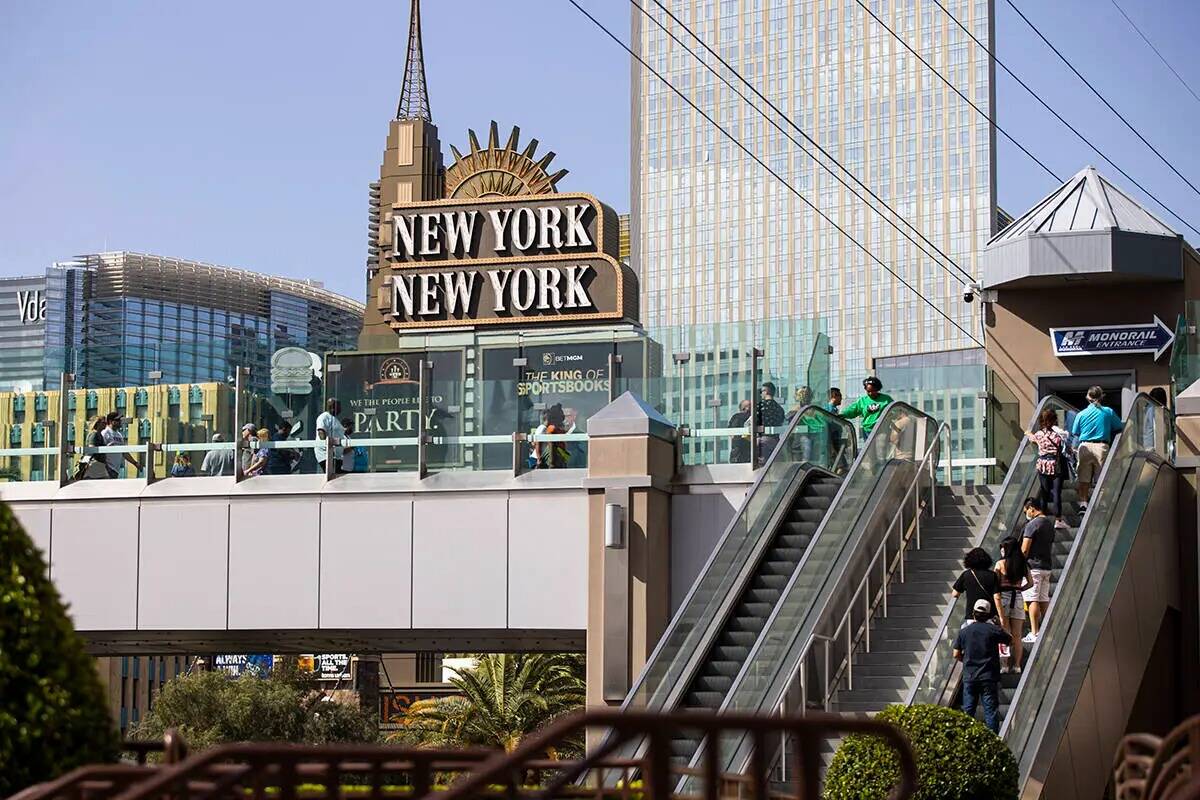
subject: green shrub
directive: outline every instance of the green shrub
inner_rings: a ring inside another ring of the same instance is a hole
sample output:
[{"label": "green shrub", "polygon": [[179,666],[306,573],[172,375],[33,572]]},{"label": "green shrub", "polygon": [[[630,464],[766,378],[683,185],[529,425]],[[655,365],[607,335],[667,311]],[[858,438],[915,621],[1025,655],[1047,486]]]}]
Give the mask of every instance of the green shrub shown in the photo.
[{"label": "green shrub", "polygon": [[[918,773],[918,788],[913,800],[1016,800],[1018,772],[1016,761],[1005,744],[981,723],[954,709],[931,705],[892,705],[883,710],[875,719],[896,725],[912,746]],[[883,800],[900,778],[899,759],[892,747],[880,737],[853,735],[846,738],[835,755],[826,778],[824,800]]]},{"label": "green shrub", "polygon": [[119,738],[110,718],[94,661],[85,651],[83,641],[75,631],[55,587],[48,578],[46,562],[6,505],[0,502],[0,796],[6,796],[29,785],[51,779],[84,764],[116,760]]}]

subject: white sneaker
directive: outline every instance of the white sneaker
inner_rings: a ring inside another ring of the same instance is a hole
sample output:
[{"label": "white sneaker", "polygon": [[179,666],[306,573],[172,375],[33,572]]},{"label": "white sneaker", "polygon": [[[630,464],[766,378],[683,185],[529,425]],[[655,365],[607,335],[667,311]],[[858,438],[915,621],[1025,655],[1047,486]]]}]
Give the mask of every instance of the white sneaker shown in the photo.
[{"label": "white sneaker", "polygon": [[1031,644],[1036,642],[1036,636],[1031,632],[1023,636],[1023,642]]},{"label": "white sneaker", "polygon": [[1022,670],[1023,669],[1019,666],[1015,666],[1011,668],[1011,674],[1017,674],[1017,675],[1021,674]]},{"label": "white sneaker", "polygon": [[1012,669],[1008,666],[1002,666],[999,672],[1003,675],[1010,674],[1011,670]]},{"label": "white sneaker", "polygon": [[1088,502],[1080,500],[1076,503],[1078,508],[1081,512],[1086,510],[1088,506]]}]

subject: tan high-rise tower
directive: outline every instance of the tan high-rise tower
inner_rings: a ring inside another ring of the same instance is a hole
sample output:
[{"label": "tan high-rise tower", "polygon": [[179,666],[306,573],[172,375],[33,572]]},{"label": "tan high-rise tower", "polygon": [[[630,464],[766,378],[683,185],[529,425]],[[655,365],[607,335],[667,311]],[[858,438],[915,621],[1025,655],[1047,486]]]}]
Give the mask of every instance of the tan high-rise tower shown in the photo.
[{"label": "tan high-rise tower", "polygon": [[424,69],[419,0],[412,0],[409,39],[401,95],[395,119],[390,122],[386,147],[378,181],[370,185],[370,204],[367,306],[359,346],[360,350],[387,349],[396,347],[397,337],[381,312],[376,297],[390,297],[381,277],[379,255],[382,249],[391,247],[391,209],[394,204],[440,199],[443,195],[444,168],[437,128],[432,122]]}]

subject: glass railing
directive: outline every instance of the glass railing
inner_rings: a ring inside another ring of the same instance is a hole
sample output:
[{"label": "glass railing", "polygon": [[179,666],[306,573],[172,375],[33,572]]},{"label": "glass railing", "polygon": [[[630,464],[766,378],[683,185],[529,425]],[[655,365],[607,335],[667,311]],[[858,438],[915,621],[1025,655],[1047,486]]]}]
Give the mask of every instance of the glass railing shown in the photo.
[{"label": "glass railing", "polygon": [[1076,651],[1082,625],[1098,627],[1094,614],[1107,612],[1108,602],[1098,598],[1098,592],[1115,590],[1114,574],[1119,577],[1151,495],[1161,461],[1146,462],[1147,456],[1165,460],[1167,456],[1163,435],[1169,422],[1166,410],[1144,394],[1138,395],[1125,418],[1124,428],[1111,447],[1074,544],[1053,593],[1036,644],[1028,660],[1000,733],[1020,762],[1022,775],[1027,774],[1032,753],[1025,751],[1037,726],[1045,724],[1044,709],[1060,709],[1055,703],[1065,670],[1075,670],[1082,654]]},{"label": "glass railing", "polygon": [[[1025,499],[1037,493],[1037,446],[1023,436],[1012,459],[1012,464],[997,495],[977,541],[988,553],[999,554],[999,545],[1007,537],[1017,535],[1025,521],[1023,510]],[[965,593],[953,601],[939,622],[939,631],[926,655],[908,699],[909,703],[939,703],[946,692],[952,691],[957,672],[957,662],[952,655],[952,644],[958,633],[960,622],[968,616],[967,599]],[[1033,430],[1043,410],[1049,409],[1055,411],[1060,425],[1067,427],[1067,418],[1077,411],[1064,401],[1054,396],[1047,396],[1039,404],[1028,427]]]},{"label": "glass railing", "polygon": [[[672,708],[687,683],[689,663],[702,656],[710,638],[723,622],[723,606],[731,602],[739,579],[754,562],[757,554],[769,543],[772,522],[789,492],[795,488],[806,464],[831,469],[841,457],[853,461],[856,455],[854,429],[848,422],[810,405],[796,414],[768,455],[767,462],[736,515],[725,531],[644,668],[625,703],[626,707],[655,709]],[[819,444],[801,445],[803,441],[818,435],[823,438]]]},{"label": "glass railing", "polygon": [[[889,484],[887,476],[894,474],[916,479],[915,467],[927,454],[937,463],[938,422],[908,404],[896,402],[889,406],[873,429],[812,540],[725,701],[722,712],[774,712],[788,688],[797,681],[802,653],[806,653],[809,638],[824,621],[821,611],[840,588],[848,586],[859,577],[845,574],[855,553],[875,548],[875,543],[864,541],[864,526],[871,520],[868,512]],[[746,741],[722,743],[721,759],[727,771],[744,756]]]}]

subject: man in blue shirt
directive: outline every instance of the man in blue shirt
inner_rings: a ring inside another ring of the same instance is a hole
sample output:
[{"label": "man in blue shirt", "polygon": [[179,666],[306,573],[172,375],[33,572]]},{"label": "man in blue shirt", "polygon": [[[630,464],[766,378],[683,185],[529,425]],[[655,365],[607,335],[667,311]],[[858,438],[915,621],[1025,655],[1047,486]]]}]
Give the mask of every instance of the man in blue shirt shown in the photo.
[{"label": "man in blue shirt", "polygon": [[1090,499],[1091,486],[1100,471],[1116,433],[1122,431],[1123,423],[1112,409],[1102,404],[1105,392],[1098,386],[1093,386],[1087,391],[1088,407],[1075,416],[1070,432],[1073,439],[1078,442],[1078,493],[1080,510],[1085,509]]},{"label": "man in blue shirt", "polygon": [[1013,638],[1006,630],[990,621],[992,610],[988,599],[978,599],[973,607],[972,622],[960,630],[953,644],[953,657],[963,663],[962,684],[962,699],[963,711],[969,716],[974,717],[977,704],[982,700],[985,723],[994,733],[999,734],[999,683],[1000,675],[999,644],[1010,645]]}]

